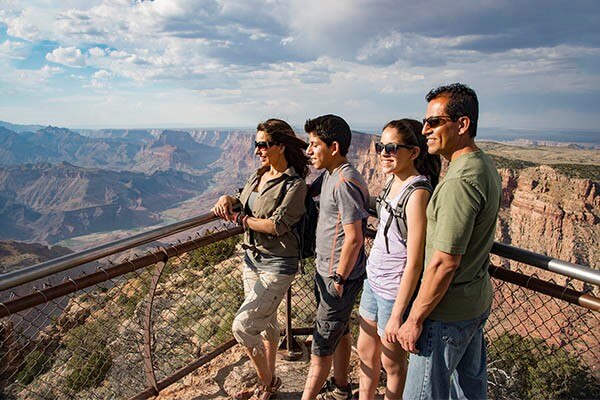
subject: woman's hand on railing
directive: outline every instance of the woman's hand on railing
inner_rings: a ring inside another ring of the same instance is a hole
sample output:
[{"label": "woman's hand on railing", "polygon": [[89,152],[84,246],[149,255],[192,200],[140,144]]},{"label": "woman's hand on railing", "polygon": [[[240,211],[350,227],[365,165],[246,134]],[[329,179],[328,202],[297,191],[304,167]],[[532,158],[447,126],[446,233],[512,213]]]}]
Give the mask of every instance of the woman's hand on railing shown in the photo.
[{"label": "woman's hand on railing", "polygon": [[218,200],[211,210],[215,215],[227,221],[234,221],[233,205],[238,201],[234,197],[227,195],[222,195]]}]

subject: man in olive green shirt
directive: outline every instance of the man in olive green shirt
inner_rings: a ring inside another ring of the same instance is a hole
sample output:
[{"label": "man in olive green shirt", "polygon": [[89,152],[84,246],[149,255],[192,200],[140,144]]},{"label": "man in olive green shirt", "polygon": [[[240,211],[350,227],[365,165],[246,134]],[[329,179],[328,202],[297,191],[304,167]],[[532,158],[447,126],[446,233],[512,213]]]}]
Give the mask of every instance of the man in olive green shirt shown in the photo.
[{"label": "man in olive green shirt", "polygon": [[440,154],[450,162],[444,181],[436,187],[427,209],[427,228],[425,262],[425,270],[420,289],[408,317],[399,331],[400,345],[411,353],[406,385],[403,395],[403,399],[440,399],[457,398],[480,399],[487,397],[486,351],[483,336],[483,327],[487,319],[492,301],[492,288],[488,272],[489,254],[493,242],[501,195],[501,181],[493,162],[475,144],[478,115],[478,101],[475,92],[465,85],[457,83],[431,90],[426,97],[428,104],[423,130],[430,154]]}]

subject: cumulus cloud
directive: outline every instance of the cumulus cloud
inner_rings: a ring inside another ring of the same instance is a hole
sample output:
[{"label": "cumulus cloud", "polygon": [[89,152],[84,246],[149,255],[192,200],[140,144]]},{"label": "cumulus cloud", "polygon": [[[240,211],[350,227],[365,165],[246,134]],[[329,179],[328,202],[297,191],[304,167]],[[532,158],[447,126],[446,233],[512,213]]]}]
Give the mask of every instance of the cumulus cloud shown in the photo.
[{"label": "cumulus cloud", "polygon": [[106,70],[102,69],[95,72],[92,77],[91,82],[92,87],[96,88],[101,89],[107,88],[109,82],[112,78],[112,73]]},{"label": "cumulus cloud", "polygon": [[71,67],[81,67],[85,66],[85,60],[81,51],[81,50],[75,47],[59,47],[54,50],[46,55],[46,59],[54,63],[61,64]]},{"label": "cumulus cloud", "polygon": [[8,39],[0,45],[0,57],[9,60],[20,57],[28,47],[17,44],[28,40],[37,43],[50,43],[56,47],[44,51],[47,61],[71,67],[86,67],[70,71],[81,86],[102,89],[168,87],[172,93],[183,91],[213,102],[239,104],[259,112],[281,104],[290,115],[344,104],[354,113],[375,118],[399,107],[414,108],[404,97],[417,95],[420,107],[423,92],[438,84],[463,80],[494,93],[529,92],[572,93],[583,90],[598,90],[600,55],[599,6],[589,1],[560,2],[536,0],[517,5],[509,0],[486,1],[462,0],[450,7],[442,0],[399,4],[397,0],[291,0],[284,2],[269,0],[204,0],[137,1],[125,0],[105,0],[56,2],[37,0],[22,3],[1,1],[0,21],[6,28]]}]

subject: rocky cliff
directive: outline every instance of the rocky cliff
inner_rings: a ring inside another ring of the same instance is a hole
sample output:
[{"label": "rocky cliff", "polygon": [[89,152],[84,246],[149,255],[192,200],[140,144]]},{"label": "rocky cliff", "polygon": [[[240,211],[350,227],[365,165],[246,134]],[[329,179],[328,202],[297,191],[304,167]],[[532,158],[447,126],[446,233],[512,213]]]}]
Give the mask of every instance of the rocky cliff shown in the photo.
[{"label": "rocky cliff", "polygon": [[500,169],[503,185],[503,211],[501,215],[497,240],[551,256],[563,260],[600,268],[600,238],[600,182],[589,179],[570,177],[550,166],[542,165],[518,170],[504,168]]},{"label": "rocky cliff", "polygon": [[0,167],[0,238],[54,243],[63,239],[93,232],[148,226],[160,221],[158,212],[202,192],[207,186],[208,178],[173,170],[157,171],[151,175],[133,172],[83,168],[66,163],[55,165],[42,163],[16,166]]}]

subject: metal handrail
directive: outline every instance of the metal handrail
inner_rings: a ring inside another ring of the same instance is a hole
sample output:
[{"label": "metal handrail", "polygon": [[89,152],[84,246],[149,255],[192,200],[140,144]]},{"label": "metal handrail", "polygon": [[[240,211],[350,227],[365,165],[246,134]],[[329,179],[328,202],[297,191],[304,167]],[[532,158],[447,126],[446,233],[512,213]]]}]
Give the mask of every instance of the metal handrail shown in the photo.
[{"label": "metal handrail", "polygon": [[[145,232],[79,252],[67,255],[12,272],[0,275],[0,291],[49,276],[55,273],[106,257],[131,248],[145,244],[210,222],[219,219],[212,212],[161,227]],[[588,283],[600,286],[600,271],[594,269],[587,266],[571,263],[527,250],[497,242],[494,242],[490,253],[556,273]]]},{"label": "metal handrail", "polygon": [[167,225],[122,239],[100,245],[83,251],[70,254],[15,271],[0,275],[0,291],[4,290],[45,277],[81,265],[142,245],[153,242],[154,241],[189,229],[194,228],[218,219],[212,212]]},{"label": "metal handrail", "polygon": [[589,267],[564,261],[534,252],[498,242],[494,242],[490,253],[509,259],[563,275],[569,277],[588,283],[594,284],[600,286],[600,271],[593,269]]}]

